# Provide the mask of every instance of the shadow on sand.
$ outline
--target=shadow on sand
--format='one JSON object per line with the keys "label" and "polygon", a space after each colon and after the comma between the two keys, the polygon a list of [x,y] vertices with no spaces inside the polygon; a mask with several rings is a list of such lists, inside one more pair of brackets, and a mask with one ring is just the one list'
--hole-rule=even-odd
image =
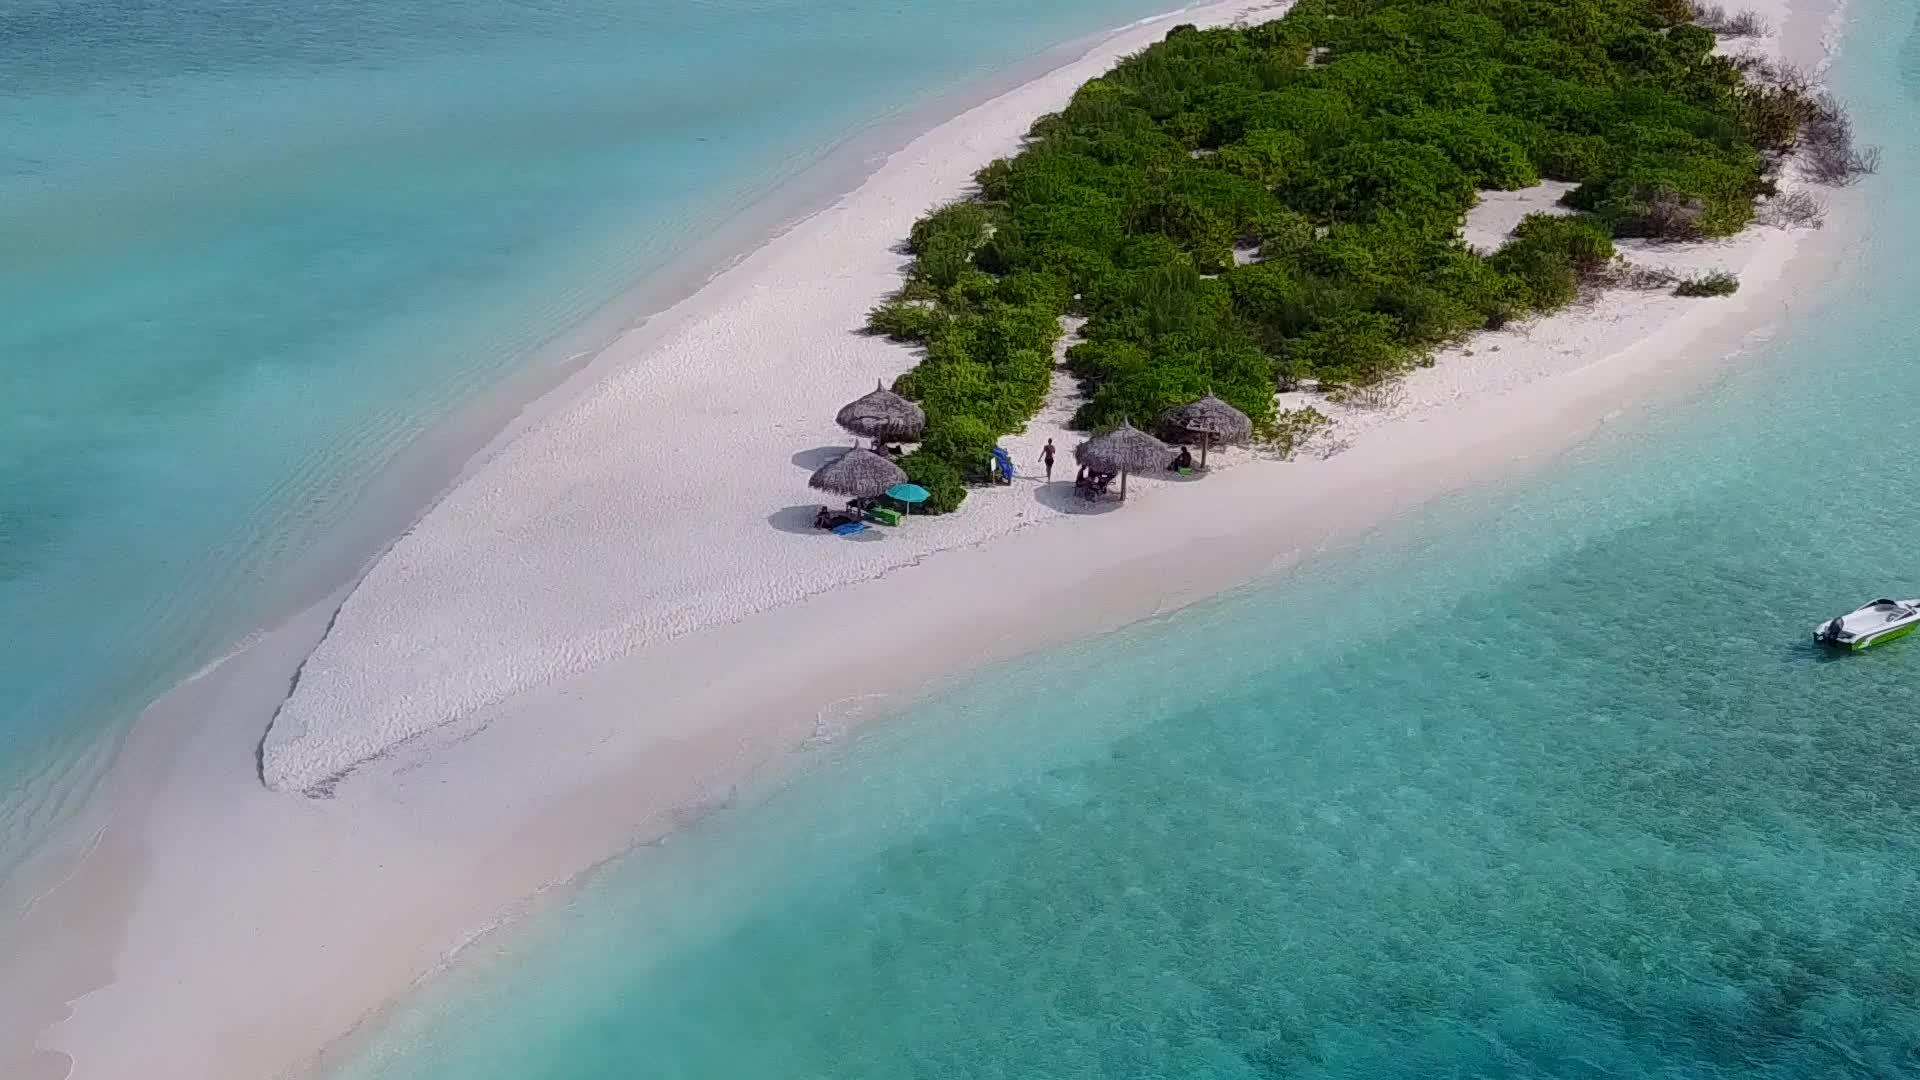
{"label": "shadow on sand", "polygon": [[794,465],[811,473],[836,460],[854,447],[850,445],[824,446],[797,452],[791,456],[791,461]]}
{"label": "shadow on sand", "polygon": [[1120,508],[1123,504],[1117,493],[1117,482],[1113,493],[1094,500],[1082,498],[1070,479],[1041,484],[1037,487],[1035,497],[1040,504],[1059,513],[1067,514],[1088,515],[1109,513]]}
{"label": "shadow on sand", "polygon": [[767,516],[767,523],[778,531],[799,535],[816,535],[830,538],[832,533],[814,528],[815,515],[823,504],[818,502],[809,504],[789,506]]}
{"label": "shadow on sand", "polygon": [[878,527],[873,527],[849,537],[842,537],[814,527],[815,516],[822,505],[831,504],[817,502],[801,505],[795,505],[783,508],[767,516],[766,520],[769,526],[779,531],[791,534],[816,536],[824,540],[850,540],[864,542],[884,539],[884,531]]}

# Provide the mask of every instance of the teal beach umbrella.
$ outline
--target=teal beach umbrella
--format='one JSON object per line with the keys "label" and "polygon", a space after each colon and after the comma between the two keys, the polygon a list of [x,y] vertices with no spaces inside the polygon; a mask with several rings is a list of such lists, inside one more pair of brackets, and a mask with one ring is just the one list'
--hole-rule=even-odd
{"label": "teal beach umbrella", "polygon": [[894,484],[886,490],[886,495],[903,503],[914,504],[922,503],[930,497],[930,493],[922,487],[909,483]]}
{"label": "teal beach umbrella", "polygon": [[886,489],[886,496],[907,505],[910,514],[912,505],[923,503],[929,498],[930,494],[926,489],[918,485],[910,483],[898,483]]}

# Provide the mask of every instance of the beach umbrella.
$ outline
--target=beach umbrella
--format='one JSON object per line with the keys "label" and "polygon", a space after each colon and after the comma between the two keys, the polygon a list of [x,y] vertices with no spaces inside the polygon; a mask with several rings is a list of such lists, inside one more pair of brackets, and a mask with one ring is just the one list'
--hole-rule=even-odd
{"label": "beach umbrella", "polygon": [[930,492],[918,485],[910,483],[900,483],[888,488],[885,493],[890,498],[907,505],[909,514],[912,505],[923,503],[930,497]]}
{"label": "beach umbrella", "polygon": [[883,494],[889,487],[906,482],[906,475],[895,463],[880,455],[862,448],[853,448],[813,473],[809,481],[810,487],[855,498],[867,498]]}
{"label": "beach umbrella", "polygon": [[1205,466],[1211,444],[1232,445],[1245,444],[1252,436],[1252,422],[1247,415],[1210,393],[1202,398],[1171,410],[1166,414],[1165,423],[1169,427],[1200,435],[1202,443],[1201,467]]}
{"label": "beach umbrella", "polygon": [[888,390],[877,381],[875,390],[840,409],[835,420],[843,428],[856,435],[877,440],[918,441],[926,428],[926,415],[920,405]]}
{"label": "beach umbrella", "polygon": [[1158,440],[1136,429],[1124,421],[1120,426],[1082,442],[1075,449],[1076,462],[1096,472],[1117,473],[1121,476],[1121,498],[1125,498],[1127,474],[1137,472],[1164,469],[1172,457],[1173,451]]}

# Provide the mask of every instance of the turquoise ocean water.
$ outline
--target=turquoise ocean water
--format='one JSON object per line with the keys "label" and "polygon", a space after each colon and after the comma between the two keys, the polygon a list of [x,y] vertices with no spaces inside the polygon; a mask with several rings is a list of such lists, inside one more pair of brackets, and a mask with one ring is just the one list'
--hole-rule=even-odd
{"label": "turquoise ocean water", "polygon": [[490,943],[396,1013],[341,1076],[355,1080],[1054,1077],[1377,1078],[1520,1077],[1804,1080],[1920,1076],[1920,646],[1828,659],[1807,643],[1814,621],[1885,591],[1920,595],[1920,470],[1908,452],[1920,430],[1920,290],[1907,271],[1920,209],[1898,186],[1919,167],[1920,43],[1911,6],[1866,0],[1839,79],[1868,133],[1888,146],[1872,237],[1824,297],[1801,299],[1791,324],[1704,395],[1625,421],[1545,470],[1446,501],[1290,576],[1168,618],[967,678],[827,752],[763,800],[719,814],[600,873],[578,898],[501,943]]}
{"label": "turquoise ocean water", "polygon": [[373,477],[421,433],[538,358],[543,346],[879,119],[915,109],[1060,42],[1165,9],[1170,0],[948,0],[559,0],[555,2],[0,0],[0,432],[0,873],[76,804],[141,706],[315,585],[300,569],[353,519]]}

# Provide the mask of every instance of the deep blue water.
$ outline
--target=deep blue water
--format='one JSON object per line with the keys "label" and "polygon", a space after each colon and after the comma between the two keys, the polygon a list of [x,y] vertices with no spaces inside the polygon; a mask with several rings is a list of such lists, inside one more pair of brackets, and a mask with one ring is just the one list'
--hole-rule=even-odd
{"label": "deep blue water", "polygon": [[1909,7],[1868,0],[1838,76],[1866,131],[1887,146],[1872,234],[1823,295],[1798,299],[1780,333],[1700,398],[1652,407],[1540,471],[1446,501],[1293,574],[1189,611],[964,679],[806,764],[797,779],[603,871],[577,899],[477,957],[403,1007],[344,1076],[364,1080],[609,1080],[617,1078],[1358,1078],[1519,1077],[1807,1080],[1920,1074],[1920,645],[1831,660],[1807,643],[1814,621],[1882,593],[1920,594],[1920,469],[1905,450],[1920,433],[1920,289],[1907,272],[1920,210],[1900,187],[1920,161],[1909,119],[1920,96],[1920,44]]}
{"label": "deep blue water", "polygon": [[878,119],[917,107],[1054,44],[1154,12],[1168,0],[953,0],[933,5],[884,0],[317,0],[0,0],[0,495],[0,873],[83,796],[138,708],[310,588],[316,554],[355,514],[374,476],[427,428],[539,358],[541,347]]}

